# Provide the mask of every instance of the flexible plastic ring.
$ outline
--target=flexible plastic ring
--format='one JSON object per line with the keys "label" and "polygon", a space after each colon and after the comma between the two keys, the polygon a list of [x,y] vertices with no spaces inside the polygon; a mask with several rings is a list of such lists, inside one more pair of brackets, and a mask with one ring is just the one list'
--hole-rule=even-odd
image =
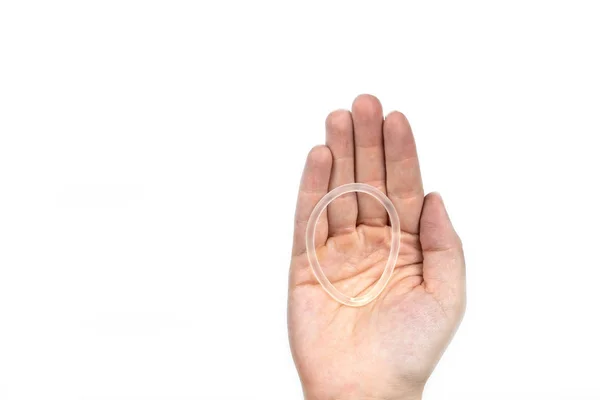
{"label": "flexible plastic ring", "polygon": [[[357,307],[363,306],[369,303],[379,296],[388,283],[391,277],[398,257],[400,246],[400,221],[396,210],[392,202],[383,192],[372,186],[360,183],[352,183],[337,187],[325,195],[317,204],[311,214],[308,223],[306,233],[306,246],[309,263],[316,278],[326,292],[334,299],[340,303],[350,306]],[[392,231],[391,248],[387,263],[380,278],[367,294],[357,297],[350,297],[340,292],[329,280],[324,273],[319,263],[317,256],[314,242],[317,222],[322,213],[333,200],[349,192],[359,192],[369,194],[378,200],[385,208],[389,216]]]}

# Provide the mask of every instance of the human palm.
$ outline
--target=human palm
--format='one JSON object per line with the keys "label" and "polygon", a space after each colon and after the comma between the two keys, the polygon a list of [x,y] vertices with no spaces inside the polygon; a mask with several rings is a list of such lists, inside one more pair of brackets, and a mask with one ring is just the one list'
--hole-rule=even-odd
{"label": "human palm", "polygon": [[[461,243],[450,222],[440,197],[436,194],[424,196],[414,140],[408,121],[401,113],[393,112],[383,119],[381,105],[373,96],[361,95],[353,102],[352,111],[335,111],[327,119],[327,146],[317,146],[309,153],[299,192],[291,267],[288,316],[291,347],[307,399],[406,399],[420,398],[423,387],[461,320],[465,304],[464,262]],[[304,238],[309,215],[320,198],[335,187],[350,182],[362,182],[375,186],[388,195],[398,212],[402,228],[400,253],[392,276],[387,286],[377,299],[363,307],[351,307],[339,304],[324,291],[312,274],[307,258]],[[353,297],[365,294],[380,277],[390,251],[391,231],[385,209],[374,199],[367,195],[350,193],[334,201],[318,221],[315,238],[318,259],[327,277],[338,290]]]}

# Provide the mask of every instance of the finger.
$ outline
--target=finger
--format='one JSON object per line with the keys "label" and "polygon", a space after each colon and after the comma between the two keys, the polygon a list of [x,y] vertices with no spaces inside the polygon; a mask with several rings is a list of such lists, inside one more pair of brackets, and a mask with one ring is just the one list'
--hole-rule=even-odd
{"label": "finger", "polygon": [[383,129],[385,153],[387,194],[393,203],[399,215],[402,230],[414,234],[419,233],[419,221],[423,204],[424,196],[422,181],[414,137],[408,121],[401,112],[392,112],[385,118]]}
{"label": "finger", "polygon": [[[355,162],[355,177],[357,182],[364,183],[374,186],[385,193],[385,167],[382,128],[383,120],[381,104],[378,99],[370,95],[360,95],[354,101],[352,107],[352,114],[354,130]],[[385,210],[376,199],[366,194],[360,193],[356,196],[358,200],[358,212],[357,223],[371,225],[382,226],[387,224],[387,214]]]}
{"label": "finger", "polygon": [[461,241],[451,223],[440,195],[436,193],[430,193],[425,198],[420,224],[420,239],[423,252],[423,278],[427,291],[434,294],[446,311],[451,310],[459,311],[464,308],[465,296],[465,264]]}
{"label": "finger", "polygon": [[[341,185],[354,182],[354,147],[352,117],[349,111],[343,110],[338,110],[329,114],[326,121],[326,143],[331,151],[333,158],[333,165],[332,172],[329,184],[329,191]],[[356,227],[357,209],[357,202],[356,193],[352,192],[339,197],[330,204],[328,208],[329,235],[333,236],[353,231]]]}
{"label": "finger", "polygon": [[[328,191],[330,177],[332,164],[332,158],[330,150],[325,145],[321,145],[315,147],[309,152],[301,180],[297,203],[295,219],[295,225],[292,255],[298,255],[304,252],[306,248],[305,243],[305,236],[307,223],[311,213],[317,203]],[[318,246],[325,244],[328,234],[326,209],[317,224],[315,238],[315,245]]]}

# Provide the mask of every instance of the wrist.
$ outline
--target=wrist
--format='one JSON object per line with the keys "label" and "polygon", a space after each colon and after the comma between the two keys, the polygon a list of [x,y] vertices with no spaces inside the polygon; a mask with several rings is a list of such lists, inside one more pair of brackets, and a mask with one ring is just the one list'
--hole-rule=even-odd
{"label": "wrist", "polygon": [[314,392],[310,393],[305,391],[305,400],[422,400],[423,389],[414,390],[406,390],[396,391],[393,393],[388,392],[385,394],[380,394],[374,395],[363,393],[341,393],[336,395]]}
{"label": "wrist", "polygon": [[375,397],[369,396],[345,397],[327,397],[309,396],[305,396],[305,400],[422,400],[422,394],[412,394],[410,395],[399,395],[392,397]]}

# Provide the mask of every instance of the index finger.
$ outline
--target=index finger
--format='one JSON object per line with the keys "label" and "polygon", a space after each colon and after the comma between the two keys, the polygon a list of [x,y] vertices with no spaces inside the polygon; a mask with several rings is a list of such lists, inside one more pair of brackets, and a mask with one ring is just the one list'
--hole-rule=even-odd
{"label": "index finger", "polygon": [[387,195],[397,209],[403,231],[415,234],[419,233],[419,222],[424,199],[424,194],[419,163],[417,155],[415,140],[409,122],[402,113],[394,111],[385,118],[383,130],[385,154]]}

